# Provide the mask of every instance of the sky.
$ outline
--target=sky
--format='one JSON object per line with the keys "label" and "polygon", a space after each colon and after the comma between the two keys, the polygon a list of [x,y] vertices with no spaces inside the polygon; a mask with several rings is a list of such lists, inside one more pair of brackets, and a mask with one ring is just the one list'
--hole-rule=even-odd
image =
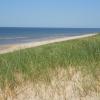
{"label": "sky", "polygon": [[0,0],[0,27],[56,27],[73,28],[100,28],[100,0]]}

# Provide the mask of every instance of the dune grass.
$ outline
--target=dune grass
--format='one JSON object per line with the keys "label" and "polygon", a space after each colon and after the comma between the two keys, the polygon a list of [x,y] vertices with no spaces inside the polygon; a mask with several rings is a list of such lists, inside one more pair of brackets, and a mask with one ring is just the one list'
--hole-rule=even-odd
{"label": "dune grass", "polygon": [[[51,78],[49,74],[49,72],[52,68],[52,70],[59,68],[59,67],[62,68],[68,69],[70,67],[74,68],[81,71],[84,75],[91,75],[97,80],[99,80],[100,78],[100,35],[96,35],[96,36],[80,39],[67,41],[58,43],[50,44],[33,48],[26,49],[24,50],[16,51],[12,53],[2,54],[0,56],[0,87],[3,88],[8,85],[9,87],[13,87],[14,88],[15,86],[20,84],[20,80],[26,81],[39,82],[37,81],[43,82],[47,82],[49,83]],[[19,76],[20,78],[17,77]],[[52,72],[51,73],[52,75]]]}

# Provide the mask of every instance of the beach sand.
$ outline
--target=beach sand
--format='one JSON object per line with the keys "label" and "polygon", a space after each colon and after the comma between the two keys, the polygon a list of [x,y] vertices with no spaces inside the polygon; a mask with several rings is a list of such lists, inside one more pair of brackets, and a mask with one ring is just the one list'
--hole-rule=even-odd
{"label": "beach sand", "polygon": [[2,54],[15,51],[18,50],[28,48],[35,47],[47,44],[59,42],[71,40],[76,39],[87,37],[93,36],[97,34],[95,33],[93,34],[89,34],[77,36],[64,37],[52,39],[44,40],[36,42],[24,43],[19,44],[7,45],[0,46],[0,54]]}
{"label": "beach sand", "polygon": [[[89,91],[87,87],[87,92],[84,88],[83,82],[87,83],[89,85],[90,82],[92,81],[90,77],[89,76],[85,77],[83,77],[82,73],[80,71],[76,71],[75,69],[70,68],[66,70],[62,68],[58,68],[54,71],[55,72],[49,75],[52,77],[51,83],[50,81],[50,84],[38,83],[34,84],[30,82],[23,83],[23,85],[19,86],[18,85],[15,89],[15,91],[11,91],[8,87],[7,90],[5,92],[1,91],[0,98],[1,96],[0,100],[100,100],[100,96],[99,92]],[[86,79],[88,78],[89,80]],[[68,78],[69,77],[71,78]]]}

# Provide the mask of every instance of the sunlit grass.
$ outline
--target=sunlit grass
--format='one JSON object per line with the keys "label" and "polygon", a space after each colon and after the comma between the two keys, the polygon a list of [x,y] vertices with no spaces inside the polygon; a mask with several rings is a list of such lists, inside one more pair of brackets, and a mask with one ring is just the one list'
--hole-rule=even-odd
{"label": "sunlit grass", "polygon": [[[82,39],[74,40],[63,42],[51,44],[46,45],[34,48],[27,49],[18,51],[12,53],[4,54],[0,55],[0,87],[4,87],[8,85],[10,87],[15,87],[15,86],[20,84],[20,81],[26,81],[39,82],[37,81],[46,82],[50,82],[51,77],[50,76],[49,70],[53,69],[54,70],[60,67],[63,68],[68,69],[70,66],[78,70],[82,71],[83,74],[88,75],[88,74],[92,75],[95,79],[99,79],[100,73],[100,35]],[[18,76],[18,75],[22,78],[17,78]],[[52,72],[51,73],[52,75]]]}

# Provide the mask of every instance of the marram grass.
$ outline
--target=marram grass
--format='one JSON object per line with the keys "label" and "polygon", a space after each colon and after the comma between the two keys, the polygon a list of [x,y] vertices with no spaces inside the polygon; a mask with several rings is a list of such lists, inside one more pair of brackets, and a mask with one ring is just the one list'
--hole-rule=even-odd
{"label": "marram grass", "polygon": [[45,82],[49,83],[51,78],[50,76],[50,72],[51,74],[53,73],[48,71],[53,70],[54,70],[60,67],[60,68],[64,68],[67,69],[70,67],[74,68],[81,71],[84,75],[91,75],[95,78],[93,79],[99,80],[100,78],[100,35],[96,35],[96,36],[80,39],[67,41],[63,42],[50,44],[33,48],[26,49],[24,50],[16,51],[12,53],[2,54],[0,56],[0,87],[3,88],[8,85],[10,87],[14,88],[15,86],[20,84],[20,82],[32,81],[33,82]]}

